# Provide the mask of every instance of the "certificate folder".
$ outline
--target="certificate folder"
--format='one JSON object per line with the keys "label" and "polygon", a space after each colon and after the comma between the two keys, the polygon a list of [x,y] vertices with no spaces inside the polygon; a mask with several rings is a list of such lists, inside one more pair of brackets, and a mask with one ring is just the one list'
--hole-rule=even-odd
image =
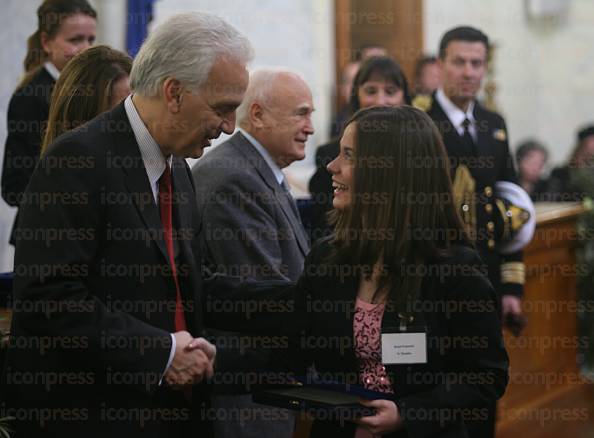
{"label": "certificate folder", "polygon": [[347,420],[365,416],[374,415],[374,409],[363,406],[359,403],[359,399],[392,399],[391,394],[385,394],[367,390],[353,385],[296,385],[278,389],[272,389],[255,393],[253,397],[253,402],[293,410],[301,411],[314,418],[325,419],[342,419]]}

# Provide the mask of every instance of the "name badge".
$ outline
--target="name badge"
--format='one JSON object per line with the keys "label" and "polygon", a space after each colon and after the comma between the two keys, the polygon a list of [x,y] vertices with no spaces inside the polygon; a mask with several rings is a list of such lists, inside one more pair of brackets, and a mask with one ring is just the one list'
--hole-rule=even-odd
{"label": "name badge", "polygon": [[414,364],[427,363],[427,348],[426,333],[422,332],[407,332],[403,333],[382,333],[381,338],[382,364]]}

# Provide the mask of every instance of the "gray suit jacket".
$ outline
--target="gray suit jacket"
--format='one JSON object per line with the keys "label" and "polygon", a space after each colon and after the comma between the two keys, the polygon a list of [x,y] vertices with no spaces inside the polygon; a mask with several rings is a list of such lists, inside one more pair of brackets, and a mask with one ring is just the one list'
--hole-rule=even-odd
{"label": "gray suit jacket", "polygon": [[206,262],[214,271],[259,280],[281,279],[294,281],[302,274],[304,258],[309,250],[308,238],[290,199],[277,181],[271,169],[254,146],[239,132],[201,159],[191,170],[195,181],[198,209],[201,213],[206,249]]}

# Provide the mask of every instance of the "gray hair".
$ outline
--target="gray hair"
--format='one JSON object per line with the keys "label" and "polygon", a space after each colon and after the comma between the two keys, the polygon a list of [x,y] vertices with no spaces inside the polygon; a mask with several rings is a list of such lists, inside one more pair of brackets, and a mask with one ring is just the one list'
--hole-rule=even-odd
{"label": "gray hair", "polygon": [[250,73],[249,84],[241,104],[236,111],[236,116],[237,122],[240,126],[244,126],[249,117],[249,110],[253,103],[257,102],[267,107],[270,103],[273,96],[274,84],[279,75],[291,75],[303,80],[301,76],[295,72],[282,67],[274,67],[272,68],[261,68]]}
{"label": "gray hair", "polygon": [[160,95],[160,88],[167,77],[174,77],[191,91],[197,91],[206,80],[217,57],[226,57],[246,64],[253,59],[253,50],[249,41],[236,29],[218,16],[200,12],[193,12],[175,15],[156,27],[143,44],[134,61],[130,76],[130,85],[133,92],[146,97],[154,97]]}

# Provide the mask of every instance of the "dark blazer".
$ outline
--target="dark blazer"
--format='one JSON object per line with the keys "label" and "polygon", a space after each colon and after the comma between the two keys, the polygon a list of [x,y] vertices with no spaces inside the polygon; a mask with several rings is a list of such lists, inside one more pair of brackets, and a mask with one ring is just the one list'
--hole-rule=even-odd
{"label": "dark blazer", "polygon": [[10,206],[19,206],[18,197],[23,194],[38,160],[43,131],[47,122],[52,91],[55,81],[44,67],[40,67],[37,72],[27,84],[18,88],[12,96],[8,107],[7,120],[8,124],[7,128],[8,134],[5,147],[5,156],[3,164],[2,183],[2,196]]}
{"label": "dark blazer", "polygon": [[523,284],[514,282],[502,282],[501,266],[505,264],[522,262],[522,251],[507,255],[500,254],[497,247],[497,236],[502,223],[496,201],[495,185],[496,181],[508,181],[518,184],[513,158],[510,153],[505,122],[499,114],[489,111],[476,102],[474,108],[476,123],[477,138],[475,151],[467,151],[461,138],[437,100],[434,93],[430,109],[426,112],[434,121],[442,135],[445,146],[451,161],[452,180],[455,178],[458,167],[462,164],[466,165],[475,181],[476,219],[476,244],[481,256],[489,264],[489,277],[496,291],[501,294],[510,294],[521,296],[523,291]]}
{"label": "dark blazer", "polygon": [[[580,186],[578,177],[582,171],[577,168],[573,168],[568,165],[564,165],[553,169],[547,181],[542,185],[537,188],[546,187],[538,195],[542,198],[537,200],[552,202],[579,202],[583,200],[587,192]],[[587,173],[589,170],[585,170]]]}
{"label": "dark blazer", "polygon": [[[456,245],[448,255],[416,267],[416,272],[423,277],[419,298],[413,307],[413,326],[425,326],[427,331],[428,364],[387,365],[397,404],[404,419],[405,430],[390,435],[396,437],[468,437],[468,423],[482,421],[488,414],[488,407],[504,393],[508,377],[508,359],[503,343],[494,290],[483,273],[486,268],[474,250]],[[359,383],[359,369],[354,350],[353,329],[354,304],[358,289],[358,276],[346,265],[327,261],[333,247],[326,239],[315,245],[306,260],[304,274],[291,292],[272,291],[268,297],[262,298],[266,291],[226,290],[228,294],[218,294],[221,306],[227,299],[239,306],[240,301],[269,303],[272,297],[283,306],[282,311],[270,312],[270,304],[262,306],[242,318],[237,314],[221,316],[216,323],[231,325],[242,331],[258,330],[279,336],[290,333],[299,336],[298,349],[291,349],[294,363],[301,365],[293,371],[302,375],[305,366],[312,364],[323,379],[338,382]],[[311,437],[352,437],[355,428],[352,422],[341,426],[338,422],[315,421]],[[398,311],[389,300],[382,322],[383,329],[399,324]]]}
{"label": "dark blazer", "polygon": [[198,208],[201,213],[206,250],[206,259],[217,271],[259,280],[275,279],[295,281],[301,274],[305,257],[309,250],[308,240],[298,215],[285,192],[276,179],[272,171],[259,152],[239,131],[232,137],[199,160],[191,171],[195,182]]}
{"label": "dark blazer", "polygon": [[[4,380],[8,405],[29,412],[32,420],[17,423],[18,436],[131,436],[154,437],[173,436],[190,421],[189,406],[183,394],[158,383],[169,359],[174,321],[176,291],[163,238],[159,212],[155,203],[141,155],[122,103],[113,110],[58,138],[36,168],[26,192],[28,202],[21,204],[20,228],[28,231],[16,244],[14,296],[15,304]],[[202,284],[198,238],[199,226],[190,171],[184,159],[174,158],[172,164],[174,195],[174,224],[178,227],[180,252],[178,270],[188,330],[195,336],[201,335],[203,324],[200,298]],[[43,422],[34,415],[40,409],[58,413]],[[24,376],[42,376],[32,380],[23,380]]]}
{"label": "dark blazer", "polygon": [[326,166],[339,155],[340,148],[339,139],[337,138],[328,143],[318,147],[315,158],[316,166],[316,170],[309,182],[309,189],[311,196],[312,207],[311,208],[311,221],[312,227],[310,231],[312,242],[330,234],[332,230],[327,221],[326,214],[333,208],[332,199],[333,201],[332,177]]}
{"label": "dark blazer", "polygon": [[[51,97],[55,81],[42,65],[26,85],[18,88],[12,96],[8,107],[7,120],[7,130],[8,134],[5,145],[1,189],[3,199],[11,206],[18,207],[23,194],[32,174],[39,157],[42,138],[48,120]],[[14,228],[17,218],[12,231],[11,241],[14,245]]]}

